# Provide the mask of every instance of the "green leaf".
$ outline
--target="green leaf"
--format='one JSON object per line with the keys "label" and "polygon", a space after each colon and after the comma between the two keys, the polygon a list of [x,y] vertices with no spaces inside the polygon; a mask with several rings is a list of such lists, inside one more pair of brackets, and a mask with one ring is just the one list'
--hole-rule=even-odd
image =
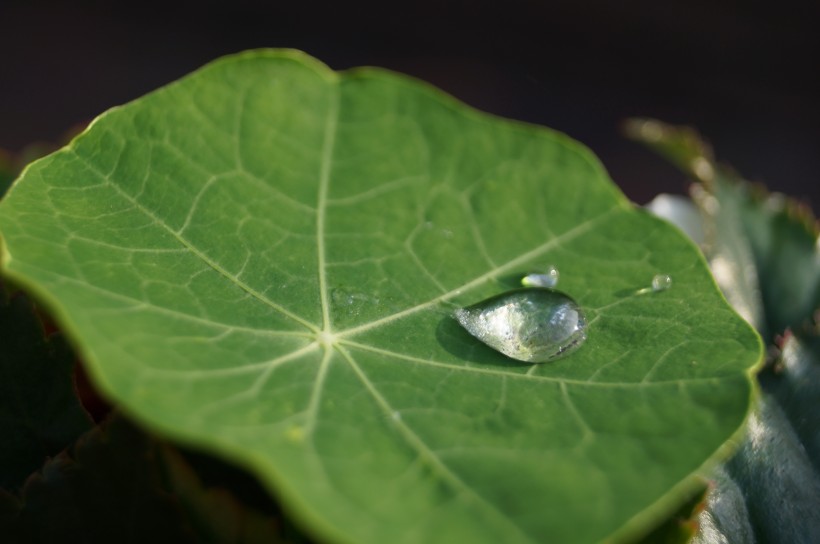
{"label": "green leaf", "polygon": [[[691,194],[701,209],[708,242],[703,246],[720,284],[741,313],[768,338],[777,339],[778,347],[772,346],[770,352],[780,356],[758,376],[764,393],[739,452],[715,475],[716,486],[700,519],[701,529],[696,542],[703,544],[734,542],[763,542],[776,543],[813,542],[820,531],[820,474],[820,421],[818,409],[820,374],[820,336],[812,319],[820,294],[820,260],[818,256],[817,223],[806,208],[785,197],[748,184],[728,168],[716,164],[709,148],[691,128],[670,126],[657,121],[637,119],[627,125],[627,133],[665,155],[704,185],[695,185]],[[680,208],[663,212],[680,218]],[[794,329],[782,338],[776,335],[787,329]]]}
{"label": "green leaf", "polygon": [[755,534],[750,522],[744,495],[737,484],[727,472],[724,466],[718,466],[713,473],[714,486],[709,494],[706,508],[699,517],[699,531],[693,540],[693,544],[755,544]]}
{"label": "green leaf", "polygon": [[668,221],[679,228],[683,232],[694,242],[700,246],[704,243],[703,220],[702,213],[694,203],[688,197],[661,193],[644,207],[655,215]]}
{"label": "green leaf", "polygon": [[783,409],[816,471],[820,475],[820,405],[820,341],[820,336],[817,332],[813,334],[789,335],[783,342],[781,357],[773,372],[765,375],[764,387],[771,392]]}
{"label": "green leaf", "polygon": [[[35,142],[25,147],[18,153],[12,153],[0,148],[0,198],[2,198],[8,189],[21,172],[25,165],[48,154],[53,152],[61,146],[52,144],[41,142]],[[76,127],[67,132],[61,140],[61,145],[68,143],[72,137],[77,135],[80,131],[80,127]]]}
{"label": "green leaf", "polygon": [[[355,542],[481,542],[592,541],[629,538],[647,531],[696,490],[698,470],[714,462],[745,419],[752,389],[750,373],[760,358],[759,338],[722,300],[697,249],[673,228],[628,204],[590,152],[561,134],[480,114],[416,81],[374,69],[337,74],[299,53],[261,50],[223,59],[170,86],[102,116],[67,148],[30,166],[0,206],[5,273],[38,294],[72,333],[99,387],[134,417],[171,437],[210,449],[253,469],[309,531],[326,539]],[[533,366],[514,362],[471,338],[451,317],[454,309],[499,293],[517,276],[550,264],[561,269],[561,287],[587,311],[589,340],[575,354],[554,363]],[[660,293],[637,294],[659,273],[673,274],[674,288]]]}
{"label": "green leaf", "polygon": [[777,544],[814,542],[820,531],[820,515],[817,510],[820,503],[820,477],[809,459],[797,436],[778,404],[765,394],[750,421],[748,436],[739,452],[727,464],[729,472],[744,493],[752,524],[759,541]]}
{"label": "green leaf", "polygon": [[[750,420],[748,435],[740,450],[727,464],[733,485],[742,491],[747,507],[737,510],[734,518],[740,518],[748,511],[749,519],[759,542],[778,544],[813,542],[820,531],[820,471],[820,419],[818,415],[818,385],[820,377],[820,339],[815,330],[814,334],[790,335],[784,340],[780,356],[776,363],[760,375],[763,392],[762,401]],[[725,531],[728,542],[742,541],[732,531]]]}
{"label": "green leaf", "polygon": [[30,301],[19,293],[9,298],[0,283],[0,352],[2,356],[0,367],[0,434],[3,438],[0,444],[0,488],[16,491],[28,475],[41,466],[47,457],[57,454],[91,426],[91,422],[76,396],[73,384],[74,356],[59,333],[46,338],[41,324]]}
{"label": "green leaf", "polygon": [[700,544],[763,542],[774,544],[812,543],[820,530],[820,474],[817,469],[820,465],[820,420],[817,408],[820,376],[820,339],[815,334],[802,337],[790,335],[784,342],[781,355],[777,363],[759,375],[763,388],[762,400],[751,418],[746,437],[737,453],[716,476],[716,487],[709,499],[707,509],[701,517],[701,533],[696,541]]}
{"label": "green leaf", "polygon": [[[763,337],[770,341],[777,335],[788,329],[801,330],[805,328],[820,305],[820,252],[818,252],[816,228],[806,214],[781,195],[769,195],[742,182],[739,178],[720,175],[706,186],[709,193],[700,193],[698,198],[708,200],[700,206],[715,215],[714,242],[712,265],[719,284],[735,291],[743,290],[747,299],[754,299],[754,322]],[[744,247],[744,256],[736,255]],[[718,205],[712,206],[710,198]]]}
{"label": "green leaf", "polygon": [[705,216],[706,244],[704,250],[709,259],[716,278],[731,304],[770,341],[787,329],[803,330],[820,305],[820,246],[818,242],[818,226],[807,208],[779,194],[769,194],[761,187],[752,186],[729,168],[716,163],[709,147],[692,128],[666,125],[655,120],[633,119],[626,126],[627,134],[656,150],[703,184],[694,187],[693,195]]}
{"label": "green leaf", "polygon": [[691,542],[698,532],[698,520],[704,506],[709,489],[704,481],[700,490],[680,506],[674,514],[640,540],[640,544],[685,544]]}

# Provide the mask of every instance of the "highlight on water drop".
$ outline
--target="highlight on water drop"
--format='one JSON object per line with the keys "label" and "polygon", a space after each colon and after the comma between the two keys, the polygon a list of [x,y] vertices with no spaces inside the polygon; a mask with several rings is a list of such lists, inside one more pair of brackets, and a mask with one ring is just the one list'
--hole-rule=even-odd
{"label": "highlight on water drop", "polygon": [[500,294],[470,306],[456,310],[454,317],[468,332],[482,342],[512,359],[532,363],[544,363],[565,356],[579,348],[586,340],[587,320],[580,306],[569,296],[556,290],[540,287],[529,287]]}
{"label": "highlight on water drop", "polygon": [[668,290],[672,285],[672,280],[671,276],[664,274],[659,274],[654,276],[651,283],[652,289],[654,292],[658,292]]}
{"label": "highlight on water drop", "polygon": [[521,283],[524,287],[534,287],[553,288],[557,286],[560,275],[558,270],[554,265],[549,265],[543,272],[531,273],[522,278]]}
{"label": "highlight on water drop", "polygon": [[634,295],[644,295],[650,293],[658,293],[670,289],[673,283],[672,276],[665,274],[656,274],[652,279],[649,287],[642,288],[635,291]]}

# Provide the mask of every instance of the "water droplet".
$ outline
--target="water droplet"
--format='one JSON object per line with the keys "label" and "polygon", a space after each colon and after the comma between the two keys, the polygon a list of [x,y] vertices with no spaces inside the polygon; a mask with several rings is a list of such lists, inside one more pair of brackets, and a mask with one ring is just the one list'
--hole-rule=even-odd
{"label": "water droplet", "polygon": [[673,281],[670,275],[662,274],[658,274],[653,277],[650,286],[639,289],[633,293],[634,295],[641,296],[651,293],[658,293],[669,289],[672,285]]}
{"label": "water droplet", "polygon": [[370,307],[378,305],[380,301],[379,297],[368,295],[364,293],[343,288],[333,288],[330,294],[332,306],[339,311],[343,311],[352,315],[358,315],[363,308]]}
{"label": "water droplet", "polygon": [[663,274],[658,274],[653,277],[652,282],[652,290],[655,292],[663,291],[669,289],[672,285],[672,280],[671,276]]}
{"label": "water droplet", "polygon": [[534,287],[515,290],[495,296],[455,312],[455,318],[468,332],[489,346],[513,359],[534,363],[542,363],[562,357],[579,347],[586,339],[586,319],[581,309],[573,299],[561,292],[546,288]]}
{"label": "water droplet", "polygon": [[331,290],[331,299],[334,304],[338,306],[351,306],[371,302],[378,302],[378,298],[372,297],[363,293],[348,290],[341,288]]}
{"label": "water droplet", "polygon": [[521,280],[521,284],[525,287],[538,287],[553,288],[557,285],[559,278],[559,272],[557,268],[551,265],[546,268],[545,272],[532,273],[527,275]]}

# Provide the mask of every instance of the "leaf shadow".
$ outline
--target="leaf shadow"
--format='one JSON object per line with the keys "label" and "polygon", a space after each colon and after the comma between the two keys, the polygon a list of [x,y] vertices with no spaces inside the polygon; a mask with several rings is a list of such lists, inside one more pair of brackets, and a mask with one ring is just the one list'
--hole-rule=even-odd
{"label": "leaf shadow", "polygon": [[613,295],[619,299],[625,299],[641,294],[641,288],[631,288],[627,289],[622,289],[614,292]]}
{"label": "leaf shadow", "polygon": [[520,271],[516,272],[507,274],[497,277],[495,281],[501,286],[505,288],[512,289],[520,289],[522,286],[522,279],[527,273]]}

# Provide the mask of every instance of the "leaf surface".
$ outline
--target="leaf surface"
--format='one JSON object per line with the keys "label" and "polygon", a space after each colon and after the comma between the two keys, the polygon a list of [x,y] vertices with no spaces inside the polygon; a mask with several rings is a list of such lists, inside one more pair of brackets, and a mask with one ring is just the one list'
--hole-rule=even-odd
{"label": "leaf surface", "polygon": [[732,304],[769,342],[789,328],[799,331],[811,326],[812,315],[820,308],[820,249],[817,224],[808,208],[781,194],[770,194],[763,187],[750,184],[730,168],[717,163],[708,144],[692,128],[667,125],[655,120],[633,119],[626,126],[627,134],[654,149],[701,183],[693,187],[692,195],[702,211],[706,239],[704,248],[717,281]]}
{"label": "leaf surface", "polygon": [[[344,542],[587,542],[640,535],[670,512],[699,486],[694,474],[717,455],[745,418],[751,393],[750,371],[761,357],[757,335],[725,304],[696,248],[669,225],[631,207],[588,151],[559,133],[485,116],[420,83],[375,69],[338,74],[297,53],[261,51],[220,60],[178,82],[102,116],[68,147],[30,166],[0,206],[5,272],[41,296],[75,338],[99,386],[136,418],[178,439],[214,450],[255,470],[312,533]],[[502,292],[523,275],[553,263],[561,272],[561,287],[587,311],[589,340],[573,356],[545,365],[518,364],[471,338],[451,317],[454,309]],[[675,286],[666,292],[637,295],[656,274],[672,274]]]}
{"label": "leaf surface", "polygon": [[[820,266],[817,223],[808,209],[788,198],[748,183],[726,166],[716,164],[709,147],[694,130],[645,119],[634,119],[627,124],[628,134],[655,149],[702,183],[692,186],[692,196],[701,209],[703,229],[707,234],[703,247],[721,287],[743,316],[767,338],[777,343],[769,348],[770,363],[758,376],[763,394],[748,423],[747,433],[736,455],[713,474],[715,485],[700,519],[700,532],[695,541],[699,544],[761,542],[776,543],[813,542],[820,531],[820,476],[820,420],[817,408],[820,377],[820,331],[811,318],[820,305]],[[676,222],[683,217],[686,203],[676,202],[677,209],[654,207]]]}

